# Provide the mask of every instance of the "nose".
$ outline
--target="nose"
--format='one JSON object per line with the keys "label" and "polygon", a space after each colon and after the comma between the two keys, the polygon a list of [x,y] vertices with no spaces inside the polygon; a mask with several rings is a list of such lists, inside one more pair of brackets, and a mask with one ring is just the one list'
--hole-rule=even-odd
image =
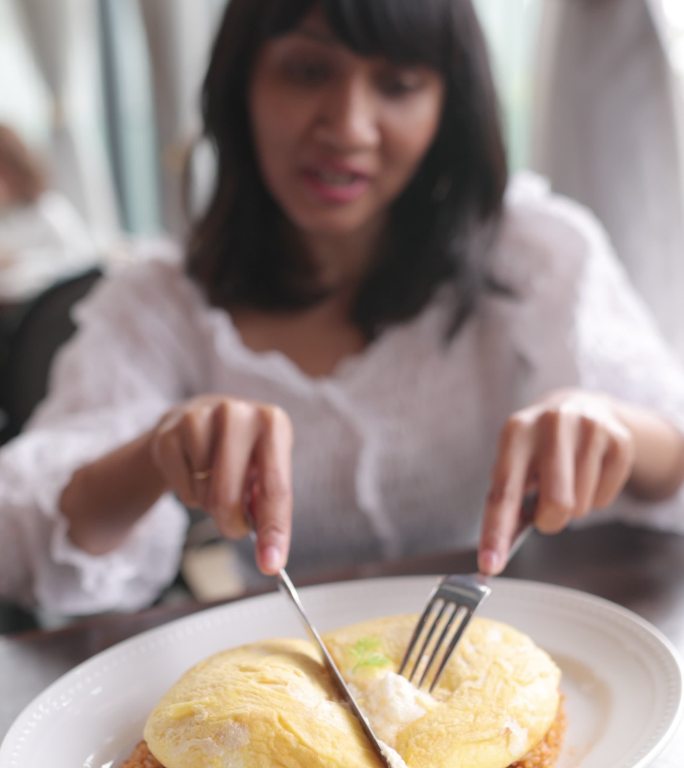
{"label": "nose", "polygon": [[333,149],[346,152],[372,148],[378,144],[380,136],[377,104],[367,83],[362,79],[349,78],[342,80],[334,87],[329,89],[322,98],[316,124],[316,139]]}

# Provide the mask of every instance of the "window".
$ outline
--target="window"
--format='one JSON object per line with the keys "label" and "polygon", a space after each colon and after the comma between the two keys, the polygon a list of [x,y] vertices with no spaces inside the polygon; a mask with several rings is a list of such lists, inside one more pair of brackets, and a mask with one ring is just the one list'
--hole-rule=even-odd
{"label": "window", "polygon": [[475,0],[475,4],[488,40],[493,66],[501,101],[510,164],[513,170],[527,166],[529,161],[529,143],[534,81],[533,70],[535,62],[534,57],[541,13],[541,0]]}
{"label": "window", "polygon": [[37,147],[45,146],[49,138],[49,115],[47,95],[32,60],[25,47],[19,28],[13,4],[0,1],[0,72],[13,73],[11,77],[3,77],[3,83],[0,89],[0,121],[7,122],[21,132],[28,142]]}

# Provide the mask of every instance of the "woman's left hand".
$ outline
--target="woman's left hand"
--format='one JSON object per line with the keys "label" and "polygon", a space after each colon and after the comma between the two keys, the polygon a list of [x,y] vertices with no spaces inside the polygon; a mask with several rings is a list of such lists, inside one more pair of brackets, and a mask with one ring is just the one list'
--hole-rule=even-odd
{"label": "woman's left hand", "polygon": [[505,567],[511,541],[517,528],[525,495],[535,492],[534,526],[543,533],[558,533],[574,519],[584,517],[593,509],[606,507],[612,503],[631,477],[635,459],[634,435],[622,419],[610,398],[599,394],[567,389],[553,394],[540,402],[516,412],[509,417],[502,430],[484,517],[478,560],[482,573],[497,574]]}

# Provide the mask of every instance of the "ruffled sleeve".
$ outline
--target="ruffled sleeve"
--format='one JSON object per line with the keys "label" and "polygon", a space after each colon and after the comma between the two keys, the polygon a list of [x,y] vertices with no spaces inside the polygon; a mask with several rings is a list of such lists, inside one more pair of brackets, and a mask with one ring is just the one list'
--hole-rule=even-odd
{"label": "ruffled sleeve", "polygon": [[58,354],[50,379],[49,395],[36,412],[24,432],[0,451],[0,594],[63,616],[111,610],[133,610],[150,603],[176,574],[186,526],[186,513],[170,495],[163,497],[139,522],[123,545],[109,555],[91,556],[74,547],[68,539],[65,522],[58,510],[58,499],[74,469],[134,437],[152,425],[168,407],[193,388],[192,374],[199,364],[191,355],[198,348],[182,315],[190,297],[177,269],[171,265],[153,262],[105,279],[75,311],[79,329],[74,337]]}
{"label": "ruffled sleeve", "polygon": [[[575,331],[580,381],[585,388],[605,391],[625,400],[644,406],[660,414],[684,434],[684,370],[676,356],[663,339],[645,303],[632,287],[623,267],[614,256],[603,231],[599,230],[593,237],[594,246],[591,257],[584,260],[580,283]],[[684,487],[671,498],[658,503],[641,501],[625,493],[613,509],[598,514],[598,518],[619,516],[628,521],[684,532]]]}
{"label": "ruffled sleeve", "polygon": [[[520,299],[511,303],[510,333],[529,370],[529,400],[557,387],[576,386],[607,393],[657,412],[684,433],[684,370],[672,350],[667,346],[645,304],[630,283],[601,225],[587,209],[565,198],[552,195],[542,179],[526,175],[514,184],[508,198],[508,214],[504,238],[506,253],[502,251],[501,272]],[[619,515],[622,519],[684,532],[684,487],[671,499],[658,503],[639,501],[624,493],[612,510],[591,515],[592,521]]]}

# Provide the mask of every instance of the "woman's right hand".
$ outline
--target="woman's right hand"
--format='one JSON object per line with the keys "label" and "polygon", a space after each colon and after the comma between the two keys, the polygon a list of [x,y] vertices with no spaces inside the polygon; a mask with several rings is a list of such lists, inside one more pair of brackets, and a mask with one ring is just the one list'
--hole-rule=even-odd
{"label": "woman's right hand", "polygon": [[291,449],[292,445],[292,427],[287,413],[275,406],[216,395],[204,395],[187,401],[166,413],[151,434],[150,443],[152,458],[169,487],[187,507],[200,509],[212,516],[222,534],[230,538],[241,538],[249,532],[248,515],[255,521],[257,536],[256,557],[258,566],[264,573],[273,574],[285,564],[289,550],[292,513]]}

